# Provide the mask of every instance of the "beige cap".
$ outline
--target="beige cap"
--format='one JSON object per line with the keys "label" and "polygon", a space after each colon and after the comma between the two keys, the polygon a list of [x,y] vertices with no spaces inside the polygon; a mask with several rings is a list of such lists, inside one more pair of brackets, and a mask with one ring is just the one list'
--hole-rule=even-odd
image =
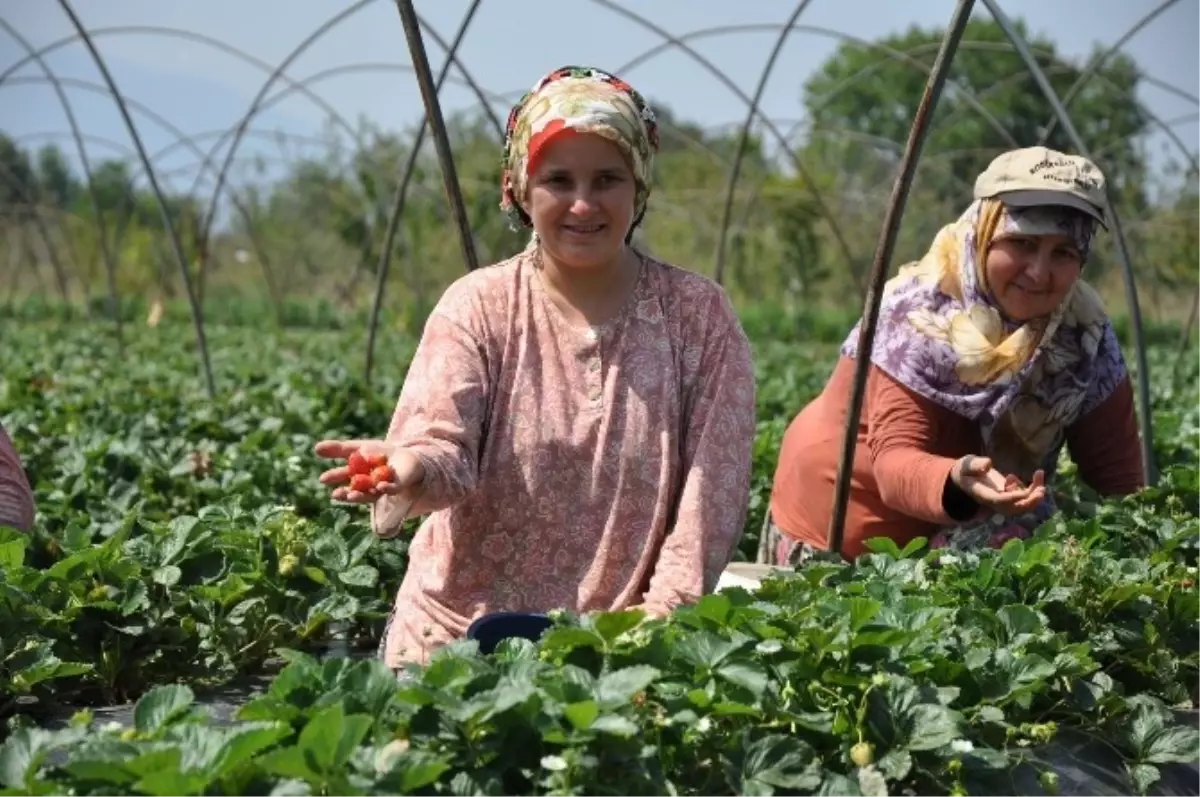
{"label": "beige cap", "polygon": [[999,198],[1004,204],[1016,207],[1024,207],[1042,205],[1063,205],[1075,208],[1089,214],[1107,229],[1105,183],[1104,175],[1096,165],[1086,158],[1066,154],[1044,147],[1037,146],[1008,151],[996,157],[976,180],[974,188],[974,198]]}

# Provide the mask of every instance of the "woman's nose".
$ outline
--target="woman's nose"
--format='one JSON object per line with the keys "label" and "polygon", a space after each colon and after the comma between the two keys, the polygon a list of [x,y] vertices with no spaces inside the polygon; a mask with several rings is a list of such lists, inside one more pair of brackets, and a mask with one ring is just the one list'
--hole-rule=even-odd
{"label": "woman's nose", "polygon": [[576,215],[585,215],[591,212],[594,206],[591,197],[590,191],[583,189],[575,192],[571,202],[570,212]]}
{"label": "woman's nose", "polygon": [[1050,253],[1039,250],[1031,255],[1027,261],[1025,271],[1027,278],[1038,284],[1045,282],[1048,278],[1050,273]]}

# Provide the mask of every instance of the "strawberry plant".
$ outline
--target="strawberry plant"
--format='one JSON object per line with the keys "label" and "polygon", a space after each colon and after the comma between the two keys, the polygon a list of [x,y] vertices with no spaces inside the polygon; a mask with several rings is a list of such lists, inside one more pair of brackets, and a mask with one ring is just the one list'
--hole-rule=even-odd
{"label": "strawberry plant", "polygon": [[[321,437],[373,438],[386,428],[413,341],[385,335],[379,361],[393,364],[371,390],[343,363],[352,333],[292,333],[215,327],[209,331],[222,395],[213,403],[200,390],[186,328],[161,327],[130,343],[129,364],[115,367],[107,343],[84,327],[28,324],[8,329],[0,361],[0,419],[14,439],[36,491],[39,514],[31,534],[0,528],[0,716],[9,719],[0,753],[0,785],[9,793],[510,793],[841,794],[1076,793],[1089,788],[1062,759],[1066,749],[1111,772],[1118,792],[1152,792],[1197,757],[1199,485],[1195,363],[1173,374],[1156,351],[1153,396],[1160,483],[1128,499],[1101,501],[1079,482],[1069,459],[1055,488],[1062,511],[1030,539],[974,555],[873,541],[873,552],[852,565],[820,558],[751,592],[734,588],[652,622],[635,613],[555,616],[555,626],[536,644],[511,640],[486,657],[465,641],[450,646],[403,684],[370,656],[407,563],[405,541],[375,541],[362,508],[330,504],[311,445]],[[758,344],[759,414],[750,513],[739,557],[754,557],[782,432],[792,413],[820,390],[835,355],[833,349],[775,342]],[[208,715],[197,697],[205,688],[269,669],[283,659],[266,692],[241,706],[231,724]],[[109,727],[92,720],[91,708],[136,700],[131,726]],[[348,464],[367,489],[391,476],[386,462],[363,457]],[[335,629],[353,657],[328,656]]]}

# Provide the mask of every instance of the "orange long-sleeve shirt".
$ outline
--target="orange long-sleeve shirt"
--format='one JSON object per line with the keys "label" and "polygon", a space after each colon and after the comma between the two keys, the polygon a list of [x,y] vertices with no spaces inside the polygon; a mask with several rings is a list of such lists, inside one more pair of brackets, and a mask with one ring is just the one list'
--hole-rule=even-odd
{"label": "orange long-sleeve shirt", "polygon": [[[955,522],[947,512],[943,498],[950,469],[961,456],[981,453],[982,439],[977,425],[913,392],[874,366],[870,367],[859,426],[842,548],[843,555],[852,559],[865,552],[864,540],[879,536],[889,537],[901,546],[919,536],[931,537],[940,527]],[[827,549],[838,461],[853,382],[854,360],[841,357],[824,391],[798,414],[785,433],[775,476],[770,507],[773,522],[788,535],[821,549]],[[1065,442],[1084,482],[1103,495],[1129,494],[1145,484],[1131,383],[1127,376],[1112,395],[1068,429]]]}

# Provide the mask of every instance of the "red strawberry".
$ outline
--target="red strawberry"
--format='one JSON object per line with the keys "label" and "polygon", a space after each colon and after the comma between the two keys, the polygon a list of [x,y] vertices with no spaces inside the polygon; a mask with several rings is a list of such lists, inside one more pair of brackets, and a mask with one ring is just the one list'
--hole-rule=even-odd
{"label": "red strawberry", "polygon": [[361,452],[356,450],[349,455],[348,462],[349,472],[353,475],[361,474],[365,475],[369,473],[371,469],[367,459]]}
{"label": "red strawberry", "polygon": [[394,475],[390,466],[384,464],[376,467],[372,470],[370,476],[374,484],[387,483],[393,481]]}
{"label": "red strawberry", "polygon": [[366,463],[371,471],[379,467],[387,465],[387,456],[383,454],[372,454],[365,457]]}
{"label": "red strawberry", "polygon": [[351,480],[350,489],[355,492],[366,493],[370,492],[374,488],[374,483],[369,475],[364,473],[360,473],[353,476]]}

